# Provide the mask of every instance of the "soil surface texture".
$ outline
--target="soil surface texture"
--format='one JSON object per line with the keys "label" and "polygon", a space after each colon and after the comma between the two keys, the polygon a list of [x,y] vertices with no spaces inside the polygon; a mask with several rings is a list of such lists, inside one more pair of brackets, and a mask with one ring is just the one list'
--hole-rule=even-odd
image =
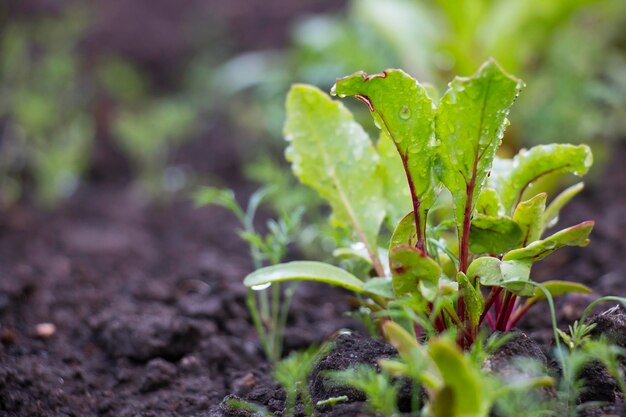
{"label": "soil surface texture", "polygon": [[[126,172],[120,178],[109,178],[112,172],[129,171],[127,161],[109,160],[105,153],[92,169],[90,180],[74,197],[49,213],[24,205],[2,210],[0,218],[0,416],[85,417],[207,417],[247,415],[224,406],[222,400],[229,395],[254,401],[279,412],[286,396],[270,378],[271,369],[263,355],[245,305],[246,290],[241,281],[252,268],[246,245],[236,237],[237,221],[220,208],[195,209],[183,198],[164,204],[148,204],[131,191]],[[589,248],[564,248],[533,269],[535,279],[565,279],[583,282],[593,288],[596,294],[564,296],[557,304],[557,315],[561,326],[576,320],[586,305],[600,294],[626,295],[626,192],[626,140],[613,144],[613,161],[598,181],[590,184],[562,213],[560,225],[571,225],[587,219],[597,220]],[[157,68],[156,80],[164,85],[177,70],[175,61],[191,52],[178,31],[190,17],[171,12],[180,3],[176,0],[140,1],[118,0],[99,3],[101,22],[84,46],[90,50],[96,44]],[[247,50],[284,46],[294,17],[303,9],[315,12],[339,7],[338,2],[305,0],[272,2],[252,1],[219,2],[195,0],[200,10],[211,10],[232,34],[232,47]],[[301,284],[293,301],[287,326],[285,353],[327,340],[345,328],[363,330],[360,324],[344,314],[351,309],[345,292],[323,285]],[[213,177],[228,176],[228,184],[244,194],[254,187],[242,181],[231,127],[216,123],[197,141],[184,145],[175,157]],[[384,343],[353,335],[336,339],[346,352],[335,351],[317,366],[311,385],[316,400],[333,394],[322,383],[321,369],[341,369],[358,362],[375,363],[378,358],[393,356],[396,351]],[[108,20],[117,22],[134,3],[151,10],[154,19],[168,19],[173,29],[160,50],[131,43],[148,37],[138,36],[135,20],[126,15],[127,27],[110,37]],[[552,336],[547,309],[538,305],[518,325],[529,336],[510,352],[522,352],[545,362]],[[601,369],[588,368],[588,378],[599,378],[605,387],[581,400],[619,400],[619,394]],[[325,416],[351,416],[363,411],[362,395],[352,393],[353,401],[318,411]],[[623,318],[599,323],[622,346],[626,332],[620,332]],[[52,0],[31,0],[20,4],[26,14],[45,5],[60,3]],[[616,405],[604,414],[625,415]],[[603,411],[592,408],[587,416],[602,416]],[[258,12],[269,14],[260,20]],[[120,170],[110,168],[120,162]]]}
{"label": "soil surface texture", "polygon": [[[230,394],[257,400],[277,410],[285,396],[272,381],[245,306],[245,290],[240,280],[251,268],[245,247],[233,233],[237,223],[222,209],[195,209],[183,201],[164,206],[148,205],[122,186],[83,188],[74,198],[53,212],[45,214],[22,205],[4,214],[0,229],[0,414],[11,416],[189,416],[221,415],[221,399]],[[563,252],[553,264],[542,265],[537,271],[562,271],[562,275],[582,279],[600,293],[625,294],[616,277],[624,271],[623,241],[614,230],[623,227],[623,197],[624,174],[615,163],[607,180],[592,186],[563,215],[566,224],[592,217],[593,209],[600,212],[592,244],[587,248]],[[342,328],[359,328],[359,324],[343,315],[350,308],[344,293],[323,285],[301,285],[288,322],[287,352],[320,342]],[[556,310],[561,321],[566,322],[592,298],[585,296],[584,300],[575,297],[563,299]],[[530,337],[550,333],[549,325],[538,311],[520,323]],[[372,355],[391,355],[388,345],[379,352],[367,352],[368,343],[355,343],[365,360],[372,362]],[[360,409],[354,402],[326,411],[329,415],[347,415]],[[612,321],[605,330],[621,343],[622,334]],[[610,387],[601,394],[614,396],[615,390]],[[625,155],[623,147],[616,154]]]}

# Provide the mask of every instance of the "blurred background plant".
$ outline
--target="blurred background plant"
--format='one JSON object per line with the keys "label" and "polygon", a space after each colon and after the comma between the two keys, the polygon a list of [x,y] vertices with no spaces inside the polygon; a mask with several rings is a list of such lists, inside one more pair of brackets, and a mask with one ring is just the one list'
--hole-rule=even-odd
{"label": "blurred background plant", "polygon": [[[291,82],[307,82],[328,89],[335,79],[361,69],[373,73],[389,67],[400,67],[441,91],[454,73],[471,74],[488,56],[493,56],[510,72],[518,74],[527,82],[505,140],[505,153],[538,143],[595,141],[598,160],[610,141],[626,137],[626,34],[626,3],[621,0],[466,0],[350,0],[341,2],[299,0],[293,3],[269,4],[258,1],[246,4],[195,0],[184,6],[173,0],[119,0],[108,2],[10,0],[0,5],[0,172],[0,196],[5,203],[31,198],[48,207],[72,194],[82,183],[115,177],[138,186],[147,197],[165,200],[174,193],[188,190],[199,182],[221,187],[242,187],[247,195],[252,188],[273,185],[265,200],[279,213],[307,207],[302,223],[312,225],[296,238],[303,247],[325,246],[324,253],[341,244],[342,236],[319,231],[327,212],[316,195],[296,185],[283,158],[282,126],[284,97]],[[375,131],[362,107],[353,107],[358,119]],[[281,21],[280,32],[272,26]],[[256,13],[242,13],[252,7]]]}
{"label": "blurred background plant", "polygon": [[[284,84],[297,80],[325,87],[332,85],[334,79],[361,69],[371,73],[390,67],[401,67],[421,81],[432,83],[441,91],[454,74],[470,74],[487,58],[494,57],[511,73],[520,74],[529,86],[520,98],[522,110],[515,115],[522,124],[516,126],[516,145],[563,141],[563,126],[568,133],[568,141],[577,142],[597,138],[610,139],[624,132],[623,118],[617,117],[626,111],[624,63],[624,26],[626,22],[626,4],[619,0],[560,0],[548,2],[533,0],[478,0],[474,1],[428,0],[351,0],[342,13],[305,16],[293,28],[291,50],[239,55],[224,64],[214,75],[226,93],[240,92],[254,86],[256,96],[264,100],[283,97]],[[281,104],[265,107],[265,126],[277,135],[280,125],[273,122],[281,111]],[[258,111],[258,103],[249,103],[249,111]]]}
{"label": "blurred background plant", "polygon": [[76,11],[56,18],[43,17],[34,21],[10,21],[3,31],[0,49],[0,69],[2,76],[0,87],[0,118],[2,122],[0,149],[0,197],[4,205],[17,200],[27,189],[22,183],[32,181],[35,197],[41,205],[50,206],[73,192],[88,163],[88,153],[94,139],[94,124],[89,111],[91,89],[81,70],[76,53],[77,44],[86,24],[85,16]]}
{"label": "blurred background plant", "polygon": [[[194,138],[202,105],[189,97],[189,91],[179,86],[186,77],[180,75],[170,80],[153,66],[147,65],[119,48],[104,46],[92,48],[98,42],[98,20],[103,18],[95,6],[79,2],[69,2],[48,7],[36,2],[9,2],[0,6],[0,199],[5,206],[21,200],[33,200],[40,206],[49,208],[71,195],[87,177],[93,176],[104,149],[105,159],[112,155],[119,160],[104,168],[110,170],[121,164],[135,178],[141,192],[151,198],[162,199],[173,192],[180,191],[193,175],[171,163],[177,144]],[[186,71],[186,64],[180,64],[182,72]],[[114,177],[116,173],[104,174]]]}

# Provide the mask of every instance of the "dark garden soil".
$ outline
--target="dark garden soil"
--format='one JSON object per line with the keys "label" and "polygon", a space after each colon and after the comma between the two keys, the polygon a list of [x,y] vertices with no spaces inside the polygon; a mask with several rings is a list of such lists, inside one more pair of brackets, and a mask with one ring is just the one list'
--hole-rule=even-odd
{"label": "dark garden soil", "polygon": [[[45,215],[23,208],[4,214],[0,231],[0,415],[23,416],[134,416],[138,415],[181,416],[204,415],[228,393],[236,392],[255,381],[251,372],[264,372],[266,366],[245,308],[242,278],[250,266],[244,247],[232,233],[236,225],[228,215],[219,209],[196,210],[181,202],[166,208],[143,205],[128,192],[111,189],[86,190],[54,213]],[[341,315],[348,307],[340,294],[323,287],[302,287],[294,303],[287,339],[289,349],[303,348],[322,339],[341,327],[354,327],[354,323]]]}
{"label": "dark garden soil", "polygon": [[[259,346],[244,303],[245,291],[240,281],[251,267],[244,246],[234,235],[235,221],[221,209],[195,209],[183,201],[164,206],[146,205],[123,186],[100,186],[85,189],[53,213],[46,214],[21,206],[2,214],[0,229],[0,416],[196,416],[221,415],[220,401],[229,393],[264,403],[272,409],[279,409],[284,395],[268,378],[269,369]],[[620,282],[626,263],[623,241],[626,173],[621,162],[626,155],[626,145],[620,144],[614,153],[616,158],[604,180],[591,187],[567,210],[562,220],[568,224],[591,217],[598,221],[591,246],[583,250],[568,250],[537,270],[553,277],[581,279],[600,293],[626,294]],[[294,302],[288,326],[287,351],[300,348],[327,338],[340,328],[359,326],[342,314],[350,308],[343,293],[325,286],[302,285]],[[591,297],[570,297],[558,304],[557,313],[562,321],[573,320]],[[521,324],[523,329],[539,340],[549,329],[547,321],[538,313],[529,315]],[[343,404],[328,415],[349,414],[360,408],[355,404]],[[387,346],[380,344],[376,356],[393,354]],[[352,343],[365,351],[372,341]],[[372,353],[363,352],[364,360],[372,362]]]}

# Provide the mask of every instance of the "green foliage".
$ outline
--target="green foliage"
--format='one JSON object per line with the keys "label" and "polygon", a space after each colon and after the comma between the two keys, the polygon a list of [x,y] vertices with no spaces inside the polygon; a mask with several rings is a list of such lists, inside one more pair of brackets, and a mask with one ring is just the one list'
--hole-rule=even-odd
{"label": "green foliage", "polygon": [[[375,304],[379,319],[386,314],[400,322],[413,320],[430,335],[453,329],[459,334],[458,343],[469,348],[486,322],[492,330],[509,330],[535,302],[542,300],[531,277],[532,265],[563,246],[586,246],[594,222],[584,222],[543,238],[544,231],[558,216],[558,211],[579,191],[580,186],[567,190],[547,206],[547,193],[532,194],[532,183],[541,177],[567,173],[583,175],[591,165],[591,153],[585,145],[543,145],[522,151],[511,160],[494,156],[508,122],[507,114],[523,83],[503,71],[495,61],[489,60],[471,78],[455,78],[437,106],[432,102],[425,88],[401,70],[389,70],[373,75],[358,73],[338,80],[331,93],[342,97],[353,95],[366,105],[381,133],[380,146],[374,147],[364,130],[354,120],[348,110],[314,87],[295,85],[288,96],[285,134],[289,145],[287,156],[296,175],[328,201],[333,210],[333,224],[358,240],[352,245],[363,250],[340,250],[335,254],[342,258],[365,259],[366,270],[356,276],[336,267],[315,262],[292,262],[259,269],[246,278],[245,285],[258,288],[277,282],[305,279],[329,283],[352,290],[362,297],[364,305]],[[398,210],[389,207],[407,207],[407,193],[410,212],[400,219],[391,236],[388,252],[378,250],[386,231],[379,231],[384,218],[398,219]],[[546,290],[553,295],[576,291],[588,292],[588,287],[551,282]],[[409,307],[411,313],[400,319],[404,297],[409,297],[418,308]],[[404,175],[405,181],[390,180],[390,175]],[[397,153],[395,160],[388,152],[393,144]],[[383,184],[404,190],[382,190]],[[490,288],[491,293],[485,298],[481,288]],[[517,298],[527,298],[527,304],[518,303]],[[377,155],[379,149],[385,149],[385,156]],[[381,253],[386,253],[389,260],[381,259]]]}
{"label": "green foliage", "polygon": [[396,403],[399,387],[397,382],[392,381],[386,373],[379,373],[374,368],[364,365],[342,371],[335,371],[328,374],[331,381],[336,384],[343,386],[349,386],[363,392],[367,399],[367,407],[373,412],[383,417],[394,417],[398,415]]}
{"label": "green foliage", "polygon": [[557,329],[560,337],[569,349],[576,349],[581,347],[586,341],[589,337],[594,328],[598,325],[594,323],[589,324],[581,323],[575,320],[574,324],[569,326],[569,334],[559,329]]}
{"label": "green foliage", "polygon": [[422,387],[426,392],[428,399],[427,405],[414,407],[414,411],[421,409],[423,414],[435,417],[479,417],[488,415],[497,401],[515,395],[532,393],[535,388],[549,386],[553,383],[552,379],[540,373],[536,376],[531,376],[513,383],[502,380],[499,376],[487,373],[482,367],[484,357],[507,340],[501,338],[479,339],[479,343],[473,347],[472,352],[464,352],[459,348],[451,337],[437,337],[431,339],[423,346],[416,342],[414,337],[396,323],[388,322],[383,325],[386,338],[398,349],[400,358],[384,360],[380,363],[381,368],[392,375],[408,377],[413,383]]}
{"label": "green foliage", "polygon": [[160,197],[164,188],[164,172],[170,150],[176,144],[189,137],[193,130],[193,126],[196,116],[195,111],[191,105],[175,99],[168,98],[135,108],[128,106],[120,111],[113,125],[113,132],[119,144],[132,160],[138,169],[139,181],[144,190],[152,197]]}
{"label": "green foliage", "polygon": [[296,261],[289,263],[271,266],[254,272],[246,277],[244,284],[249,287],[262,287],[268,284],[295,279],[300,280],[306,280],[322,282],[343,287],[357,293],[363,293],[364,282],[351,274],[340,268],[320,262],[304,261]]}
{"label": "green foliage", "polygon": [[[273,373],[274,378],[281,386],[285,390],[286,396],[281,416],[286,417],[293,417],[296,412],[296,405],[299,400],[302,405],[303,403],[304,413],[307,417],[315,417],[315,407],[308,388],[308,379],[319,357],[329,350],[330,345],[326,345],[319,348],[314,346],[302,352],[293,352],[288,356],[282,360],[276,363]],[[226,405],[235,409],[254,413],[255,416],[272,417],[275,416],[262,406],[235,398],[229,398],[224,401]],[[327,404],[330,405],[343,401],[348,398],[342,397],[338,397],[319,402],[318,406]]]}
{"label": "green foliage", "polygon": [[320,349],[313,347],[305,351],[291,353],[288,357],[277,363],[273,374],[275,379],[283,388],[286,392],[285,409],[283,416],[287,417],[293,416],[296,403],[298,399],[303,403],[306,415],[310,417],[315,417],[314,404],[308,389],[308,379],[316,363],[316,360],[320,352],[325,352],[327,348]]}
{"label": "green foliage", "polygon": [[94,154],[93,149],[97,133],[99,140],[108,141],[110,135],[130,159],[146,191],[153,197],[162,197],[165,191],[178,191],[187,179],[181,170],[167,170],[167,153],[180,141],[189,137],[194,131],[198,105],[186,97],[160,94],[157,98],[150,89],[147,74],[119,57],[90,54],[87,63],[81,46],[91,22],[85,5],[76,4],[61,8],[57,15],[14,15],[2,28],[0,43],[0,118],[3,128],[0,144],[0,203],[5,204],[32,197],[40,205],[49,208],[73,193],[80,184]]}
{"label": "green foliage", "polygon": [[459,230],[460,239],[469,238],[469,230],[462,222],[473,209],[485,179],[490,170],[495,153],[501,142],[505,128],[508,124],[507,116],[509,109],[523,85],[521,81],[505,74],[495,62],[491,61],[484,65],[474,77],[465,79],[457,78],[451,82],[450,87],[443,97],[437,109],[436,124],[436,136],[440,144],[438,175],[442,182],[452,193],[457,225],[463,225]]}
{"label": "green foliage", "polygon": [[[496,334],[488,339],[479,337],[469,353],[462,351],[454,341],[454,334],[447,334],[432,338],[422,345],[406,330],[395,322],[386,322],[383,326],[385,337],[399,351],[399,356],[391,359],[382,359],[378,364],[382,372],[362,366],[339,373],[341,383],[358,389],[367,394],[368,405],[375,404],[372,410],[383,415],[397,415],[396,406],[390,399],[396,399],[399,377],[406,378],[402,384],[412,383],[414,388],[412,412],[422,416],[443,417],[480,417],[496,413],[505,417],[524,416],[577,416],[581,408],[576,404],[584,386],[581,376],[584,368],[594,362],[602,364],[623,391],[625,384],[624,374],[619,362],[626,352],[602,339],[592,339],[589,334],[594,325],[583,325],[576,323],[571,327],[569,335],[561,332],[569,347],[563,350],[558,343],[554,353],[559,363],[562,374],[551,377],[541,364],[528,358],[512,357],[503,373],[489,373],[483,367],[483,362],[492,353],[511,338]],[[426,403],[420,404],[420,388],[425,393]],[[545,388],[550,388],[554,394],[546,392]]]}
{"label": "green foliage", "polygon": [[48,207],[73,193],[88,162],[88,158],[95,134],[94,122],[87,108],[92,93],[86,80],[81,73],[81,64],[76,53],[80,36],[84,33],[85,19],[80,13],[68,14],[55,19],[49,18],[36,18],[26,23],[17,18],[2,29],[2,38],[0,42],[0,72],[3,78],[0,87],[0,117],[5,123],[0,149],[0,199],[4,203],[12,203],[29,190],[23,186],[23,177],[30,174],[34,181],[34,194],[38,203]]}
{"label": "green foliage", "polygon": [[369,76],[362,72],[338,80],[331,91],[331,95],[339,95],[340,97],[353,96],[364,102],[368,107],[377,125],[382,131],[382,135],[392,140],[401,159],[410,191],[418,238],[417,246],[422,249],[425,230],[425,215],[435,201],[433,164],[435,157],[435,148],[432,142],[435,116],[432,102],[425,89],[407,74],[400,70],[388,70],[382,73]]}
{"label": "green foliage", "polygon": [[500,193],[502,203],[506,211],[511,211],[514,205],[518,205],[522,199],[525,191],[533,182],[547,175],[570,172],[580,176],[587,172],[593,161],[590,149],[584,145],[575,146],[573,145],[554,144],[550,145],[539,145],[527,150],[521,150],[507,166],[505,177],[501,177],[502,171],[496,171],[493,180]]}
{"label": "green foliage", "polygon": [[[285,123],[285,135],[289,145],[286,151],[287,158],[291,161],[293,171],[300,180],[314,189],[329,202],[333,210],[332,222],[339,226],[352,228],[361,242],[365,244],[370,254],[374,253],[378,233],[385,214],[382,193],[382,180],[378,174],[376,152],[365,132],[354,120],[349,111],[341,104],[330,99],[326,94],[311,86],[297,85],[292,88],[287,98],[288,117]],[[372,261],[382,275],[377,258],[372,255]]]}
{"label": "green foliage", "polygon": [[[259,268],[268,263],[272,265],[282,261],[286,254],[288,245],[292,242],[299,228],[302,210],[294,210],[289,215],[285,214],[278,220],[267,221],[268,234],[264,235],[256,231],[254,223],[257,210],[268,190],[264,189],[258,191],[251,196],[245,210],[237,202],[233,191],[214,187],[202,187],[194,193],[193,198],[197,206],[215,205],[227,209],[236,216],[243,228],[238,235],[247,242],[255,268]],[[289,306],[296,289],[292,285],[282,292],[279,283],[281,270],[277,275],[271,276],[272,279],[255,284],[253,275],[247,278],[250,288],[247,303],[251,316],[267,358],[274,363],[278,362],[282,355],[283,339]],[[340,280],[349,280],[350,274],[344,270],[325,264],[317,263],[323,273],[326,273],[327,282],[336,283]],[[304,278],[314,273],[315,269],[309,266],[305,269],[300,266]],[[287,270],[296,275],[298,270],[297,263]],[[355,278],[358,283],[351,290],[358,290],[362,282]],[[340,278],[334,277],[332,273],[339,274]],[[271,286],[271,297],[267,290]],[[301,262],[307,266],[307,262]]]}

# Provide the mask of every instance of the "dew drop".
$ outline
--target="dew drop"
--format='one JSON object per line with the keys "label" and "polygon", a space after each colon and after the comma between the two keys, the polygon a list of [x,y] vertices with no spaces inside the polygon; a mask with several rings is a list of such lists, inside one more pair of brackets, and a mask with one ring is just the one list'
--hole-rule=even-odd
{"label": "dew drop", "polygon": [[548,249],[554,249],[557,245],[557,243],[553,241],[548,240],[544,242],[544,247]]}
{"label": "dew drop", "polygon": [[270,287],[271,286],[271,282],[267,282],[267,283],[251,286],[251,289],[255,291],[261,291],[266,289]]}
{"label": "dew drop", "polygon": [[362,242],[355,242],[350,245],[350,246],[352,250],[357,251],[361,251],[366,250],[366,247],[364,243]]}
{"label": "dew drop", "polygon": [[411,118],[411,112],[408,106],[406,105],[404,105],[400,111],[399,113],[399,117],[404,120],[407,120]]}

